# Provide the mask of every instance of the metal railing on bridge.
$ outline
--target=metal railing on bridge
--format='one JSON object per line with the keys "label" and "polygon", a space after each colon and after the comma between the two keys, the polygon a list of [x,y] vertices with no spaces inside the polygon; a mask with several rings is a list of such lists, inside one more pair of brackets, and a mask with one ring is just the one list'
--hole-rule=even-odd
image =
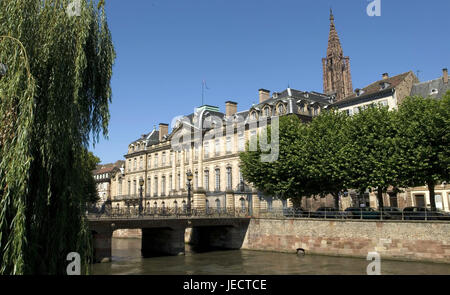
{"label": "metal railing on bridge", "polygon": [[403,210],[390,208],[378,210],[375,210],[371,208],[352,208],[342,211],[332,208],[327,208],[323,210],[312,211],[292,208],[274,209],[261,209],[259,212],[259,217],[266,218],[281,218],[326,219],[369,220],[395,220],[440,221],[450,221],[450,213],[440,210],[432,211],[428,209],[417,207],[410,207]]}
{"label": "metal railing on bridge", "polygon": [[189,213],[188,209],[176,208],[145,208],[140,211],[139,208],[129,207],[131,208],[104,208],[102,211],[95,208],[90,208],[87,212],[88,218],[105,219],[122,218],[133,219],[137,218],[154,219],[184,218],[241,218],[250,217],[248,209],[237,209],[233,210],[225,208],[213,208],[200,209],[192,208]]}

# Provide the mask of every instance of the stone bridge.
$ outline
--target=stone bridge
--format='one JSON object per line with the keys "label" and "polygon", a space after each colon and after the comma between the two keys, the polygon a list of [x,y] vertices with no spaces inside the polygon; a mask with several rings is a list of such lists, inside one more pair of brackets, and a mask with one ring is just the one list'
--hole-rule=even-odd
{"label": "stone bridge", "polygon": [[192,228],[191,243],[196,246],[202,246],[227,249],[240,249],[244,240],[245,235],[250,221],[250,217],[180,217],[178,216],[157,218],[144,216],[131,218],[123,217],[101,217],[89,216],[89,226],[93,236],[95,262],[102,262],[109,261],[111,257],[111,252],[112,236],[114,231],[120,229],[142,229],[142,241],[141,252],[144,257],[167,255],[182,255],[185,251],[185,234],[186,228]]}

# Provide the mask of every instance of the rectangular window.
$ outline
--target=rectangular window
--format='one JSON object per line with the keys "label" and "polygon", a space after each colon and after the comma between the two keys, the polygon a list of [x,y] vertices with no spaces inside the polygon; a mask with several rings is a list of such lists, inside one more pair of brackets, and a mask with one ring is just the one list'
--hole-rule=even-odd
{"label": "rectangular window", "polygon": [[221,150],[220,143],[220,139],[216,139],[215,142],[215,154],[216,156],[220,156]]}
{"label": "rectangular window", "polygon": [[151,194],[151,178],[148,178],[147,183],[147,195],[150,196]]}
{"label": "rectangular window", "polygon": [[132,195],[131,194],[131,181],[128,181],[128,196]]}
{"label": "rectangular window", "polygon": [[161,195],[164,196],[165,196],[166,184],[166,179],[164,175],[161,180]]}
{"label": "rectangular window", "polygon": [[136,180],[133,180],[133,195],[136,196],[137,192],[137,185]]}
{"label": "rectangular window", "polygon": [[245,151],[245,138],[244,133],[242,130],[240,133],[239,131],[238,138],[238,151],[241,152]]}
{"label": "rectangular window", "polygon": [[198,160],[199,150],[199,148],[197,144],[195,145],[194,154],[194,159],[197,160]]}
{"label": "rectangular window", "polygon": [[204,181],[205,191],[209,191],[209,171],[207,170],[205,171],[204,172]]}
{"label": "rectangular window", "polygon": [[198,189],[198,171],[196,171],[194,175],[194,185],[195,189]]}
{"label": "rectangular window", "polygon": [[154,179],[154,196],[156,197],[158,194],[158,179],[156,176]]}
{"label": "rectangular window", "polygon": [[178,182],[177,190],[180,191],[181,189],[181,174],[179,173],[177,177],[178,179],[177,184]]}
{"label": "rectangular window", "polygon": [[173,188],[173,178],[171,174],[169,177],[169,193]]}
{"label": "rectangular window", "polygon": [[228,154],[232,153],[232,141],[231,137],[227,137],[226,140],[226,153]]}
{"label": "rectangular window", "polygon": [[141,171],[143,168],[143,157],[140,157],[139,167]]}
{"label": "rectangular window", "polygon": [[137,168],[137,160],[135,157],[134,160],[133,170],[134,172]]}
{"label": "rectangular window", "polygon": [[154,168],[157,168],[159,163],[158,162],[158,154],[155,154],[154,159]]}
{"label": "rectangular window", "polygon": [[209,144],[210,143],[206,142],[204,144],[204,158],[207,158],[205,159],[209,158]]}
{"label": "rectangular window", "polygon": [[151,157],[149,157],[148,160],[148,169],[151,169]]}
{"label": "rectangular window", "polygon": [[162,167],[165,167],[166,163],[166,154],[164,151],[162,154],[162,159],[161,157],[162,161]]}
{"label": "rectangular window", "polygon": [[130,172],[131,170],[131,165],[132,167],[131,160],[131,159],[128,160],[127,171]]}
{"label": "rectangular window", "polygon": [[215,191],[218,192],[220,191],[220,169],[216,169],[215,172]]}
{"label": "rectangular window", "polygon": [[416,195],[415,197],[416,207],[425,207],[425,199],[424,195]]}

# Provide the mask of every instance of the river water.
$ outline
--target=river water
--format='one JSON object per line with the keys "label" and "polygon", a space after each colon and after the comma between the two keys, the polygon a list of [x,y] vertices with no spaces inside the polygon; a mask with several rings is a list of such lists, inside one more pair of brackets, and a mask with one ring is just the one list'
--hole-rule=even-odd
{"label": "river water", "polygon": [[[207,252],[197,251],[186,245],[186,256],[175,256],[148,258],[142,258],[140,251],[141,239],[119,238],[113,238],[112,263],[97,264],[93,265],[92,274],[97,275],[219,275],[343,275],[365,275],[369,262],[364,259],[307,255],[302,257],[292,254],[241,250],[219,251],[211,251]],[[390,275],[422,275],[430,274],[439,275],[450,275],[450,264],[404,262],[381,260],[381,274]]]}

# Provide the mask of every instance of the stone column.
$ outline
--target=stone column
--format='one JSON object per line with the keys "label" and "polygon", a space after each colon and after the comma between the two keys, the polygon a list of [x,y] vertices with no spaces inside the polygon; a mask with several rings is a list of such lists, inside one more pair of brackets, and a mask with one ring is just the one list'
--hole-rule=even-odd
{"label": "stone column", "polygon": [[92,231],[93,235],[93,239],[94,257],[95,262],[98,263],[110,262],[112,253],[111,248],[113,229],[109,227],[102,227]]}
{"label": "stone column", "polygon": [[235,214],[235,196],[233,191],[231,190],[227,190],[226,193],[226,201],[227,207],[226,209],[229,213],[234,214]]}
{"label": "stone column", "polygon": [[200,187],[196,190],[194,190],[193,197],[193,208],[197,210],[201,211],[205,210],[206,206],[206,191],[202,188]]}
{"label": "stone column", "polygon": [[252,189],[252,216],[255,217],[259,217],[260,211],[260,202],[257,190],[256,189]]}

